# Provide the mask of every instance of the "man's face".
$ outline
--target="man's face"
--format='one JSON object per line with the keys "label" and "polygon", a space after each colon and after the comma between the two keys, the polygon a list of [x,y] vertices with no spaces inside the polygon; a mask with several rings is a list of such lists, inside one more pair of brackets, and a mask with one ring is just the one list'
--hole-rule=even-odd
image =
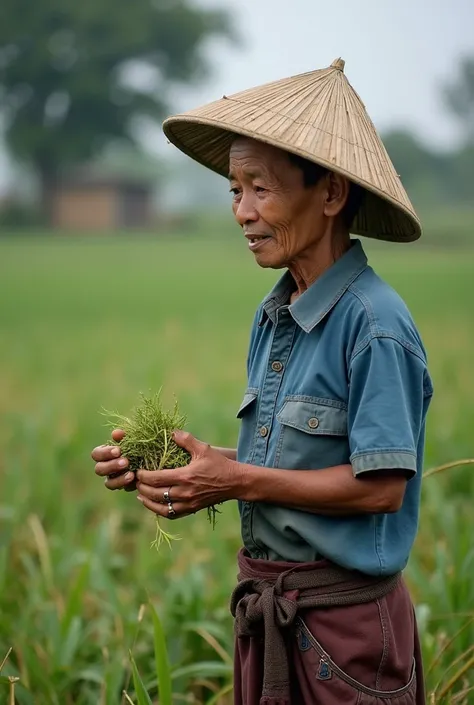
{"label": "man's face", "polygon": [[321,179],[315,186],[305,187],[301,170],[291,162],[287,153],[270,145],[252,139],[239,137],[233,143],[230,150],[229,177],[233,201],[232,205],[235,218],[243,230],[258,264],[263,267],[280,268],[288,266],[317,244],[324,234],[324,206],[327,193],[326,178]]}

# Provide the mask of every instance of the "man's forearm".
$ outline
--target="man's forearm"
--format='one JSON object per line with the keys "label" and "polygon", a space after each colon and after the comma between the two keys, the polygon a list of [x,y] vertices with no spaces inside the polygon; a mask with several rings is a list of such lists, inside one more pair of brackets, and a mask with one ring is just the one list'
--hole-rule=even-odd
{"label": "man's forearm", "polygon": [[238,499],[253,502],[261,502],[290,507],[317,514],[340,516],[342,515],[395,512],[400,508],[406,486],[406,477],[398,471],[388,471],[384,474],[375,473],[354,477],[351,465],[343,465],[317,470],[289,470],[269,468],[238,463],[240,485],[237,489]]}

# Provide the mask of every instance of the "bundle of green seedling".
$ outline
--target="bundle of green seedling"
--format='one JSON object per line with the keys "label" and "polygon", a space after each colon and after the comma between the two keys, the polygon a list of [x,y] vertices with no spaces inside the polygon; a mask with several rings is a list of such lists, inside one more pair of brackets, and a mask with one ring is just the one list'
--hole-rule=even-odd
{"label": "bundle of green seedling", "polygon": [[[166,469],[176,469],[187,465],[192,458],[187,451],[176,444],[172,437],[174,431],[183,429],[186,423],[186,417],[180,413],[177,401],[172,411],[164,410],[161,399],[161,392],[148,397],[141,394],[141,403],[134,408],[129,417],[113,412],[104,411],[103,414],[108,417],[106,425],[114,429],[119,428],[123,430],[125,434],[124,438],[120,441],[109,440],[106,444],[120,447],[122,456],[128,459],[129,463],[128,471],[136,472],[140,469],[151,471]],[[172,540],[179,538],[170,534],[163,529],[157,514],[156,519],[157,528],[156,537],[152,544],[158,549],[164,541],[170,546]],[[214,506],[209,506],[208,511],[209,520],[214,528],[218,509]]]}

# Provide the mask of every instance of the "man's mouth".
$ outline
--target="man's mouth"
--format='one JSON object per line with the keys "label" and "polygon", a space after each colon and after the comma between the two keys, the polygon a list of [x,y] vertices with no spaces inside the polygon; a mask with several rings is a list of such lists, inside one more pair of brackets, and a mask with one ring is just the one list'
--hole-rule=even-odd
{"label": "man's mouth", "polygon": [[266,239],[267,239],[271,236],[267,235],[263,235],[261,236],[257,236],[251,237],[247,236],[248,240],[249,240],[250,244],[255,244],[260,241]]}
{"label": "man's mouth", "polygon": [[256,251],[260,249],[265,247],[265,243],[272,238],[268,235],[255,236],[251,237],[247,235],[248,242],[248,246],[251,251]]}

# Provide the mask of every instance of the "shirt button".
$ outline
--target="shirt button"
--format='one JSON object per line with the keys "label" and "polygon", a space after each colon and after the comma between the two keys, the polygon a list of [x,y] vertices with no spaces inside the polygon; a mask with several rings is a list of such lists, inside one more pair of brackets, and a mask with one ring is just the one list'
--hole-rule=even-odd
{"label": "shirt button", "polygon": [[260,434],[263,438],[267,436],[268,432],[268,428],[266,426],[262,426],[260,429]]}
{"label": "shirt button", "polygon": [[281,362],[279,361],[274,361],[271,366],[273,371],[277,372],[281,372],[283,368],[283,366]]}
{"label": "shirt button", "polygon": [[311,429],[315,429],[318,428],[319,424],[319,422],[318,418],[314,417],[313,417],[308,420],[308,425]]}

